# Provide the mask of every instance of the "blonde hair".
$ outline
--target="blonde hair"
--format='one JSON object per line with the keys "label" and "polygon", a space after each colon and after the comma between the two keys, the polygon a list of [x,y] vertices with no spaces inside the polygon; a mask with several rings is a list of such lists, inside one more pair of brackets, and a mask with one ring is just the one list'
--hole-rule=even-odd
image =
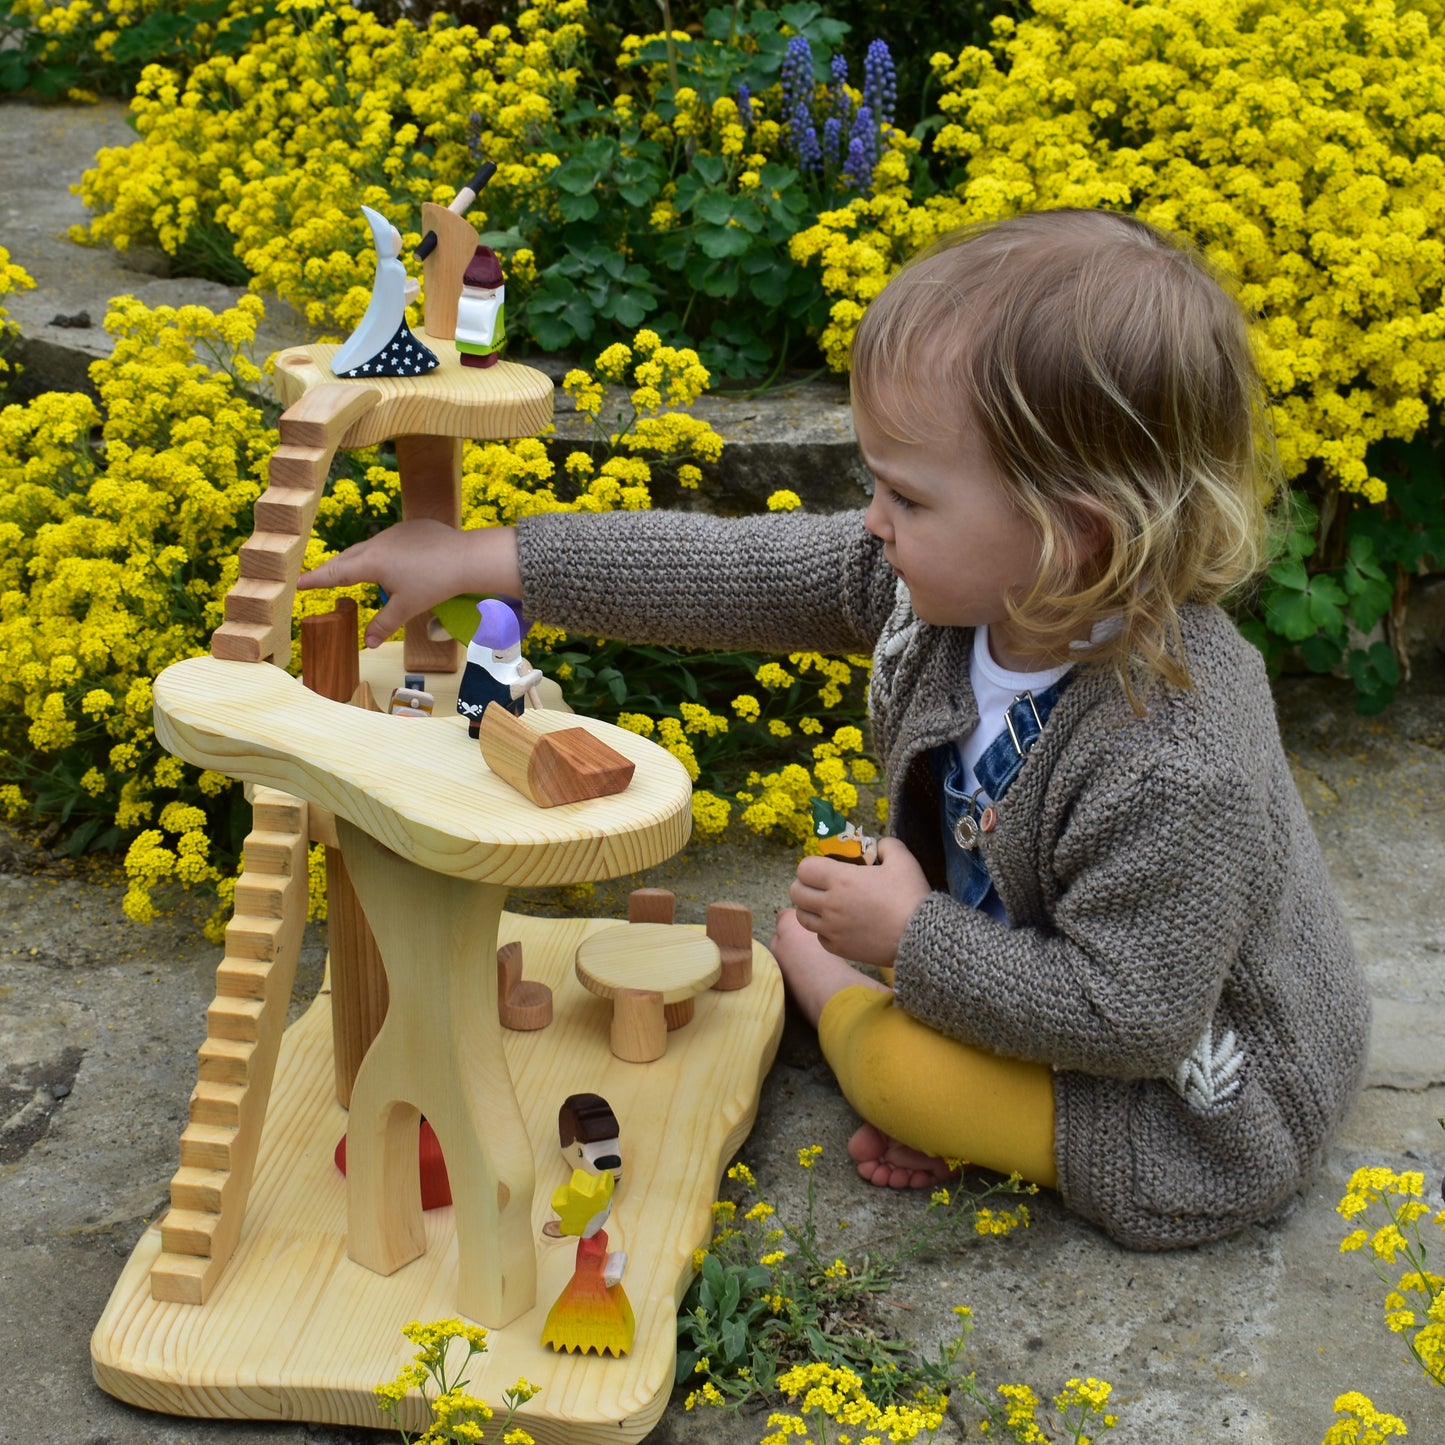
{"label": "blonde hair", "polygon": [[886,434],[907,444],[956,435],[971,423],[980,428],[1017,508],[1039,527],[1042,560],[1032,589],[1009,605],[1015,645],[1042,658],[1064,660],[1080,631],[1108,617],[1118,618],[1118,630],[1090,650],[1089,662],[1114,667],[1135,710],[1154,681],[1190,686],[1178,621],[1180,603],[1218,601],[1258,572],[1268,555],[1267,499],[1274,488],[1275,461],[1263,395],[1241,310],[1194,248],[1132,217],[1096,211],[1061,210],[1028,214],[950,234],[908,263],[868,307],[852,349],[852,398]]}

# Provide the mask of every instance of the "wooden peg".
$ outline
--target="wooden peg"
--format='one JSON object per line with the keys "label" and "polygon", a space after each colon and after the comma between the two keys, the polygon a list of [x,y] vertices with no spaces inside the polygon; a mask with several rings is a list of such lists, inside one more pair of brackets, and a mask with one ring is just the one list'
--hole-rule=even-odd
{"label": "wooden peg", "polygon": [[349,702],[360,685],[359,649],[357,639],[357,603],[352,598],[342,598],[332,612],[304,617],[300,624],[302,660],[302,681],[310,689],[334,701]]}
{"label": "wooden peg", "polygon": [[706,923],[707,936],[717,945],[721,956],[722,973],[713,987],[715,991],[729,991],[744,988],[752,982],[753,958],[752,918],[750,909],[740,903],[716,902],[709,905]]}
{"label": "wooden peg", "polygon": [[610,1046],[614,1055],[623,1061],[641,1063],[651,1062],[663,1056],[666,1049],[667,1029],[661,991],[621,988],[614,993]]}
{"label": "wooden peg", "polygon": [[550,987],[537,982],[523,980],[522,945],[514,941],[501,947],[497,952],[498,1008],[499,1020],[503,1027],[519,1031],[533,1031],[545,1028],[553,1021],[553,996]]}
{"label": "wooden peg", "polygon": [[539,807],[549,807],[623,792],[632,779],[635,765],[585,729],[574,726],[541,732],[494,702],[484,712],[479,732],[480,747],[489,768]]}
{"label": "wooden peg", "polygon": [[630,891],[628,906],[628,923],[653,923],[671,925],[675,922],[675,894],[670,890],[658,888],[643,888]]}

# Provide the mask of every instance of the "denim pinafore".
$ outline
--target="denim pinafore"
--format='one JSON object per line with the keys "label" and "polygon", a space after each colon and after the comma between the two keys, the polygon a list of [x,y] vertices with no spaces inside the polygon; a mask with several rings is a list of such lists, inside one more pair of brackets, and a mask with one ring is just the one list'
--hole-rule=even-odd
{"label": "denim pinafore", "polygon": [[993,811],[1021,771],[1024,761],[1073,674],[1069,673],[1037,693],[1025,691],[1016,696],[1005,714],[1006,728],[989,744],[974,769],[980,787],[970,793],[965,782],[965,765],[953,742],[934,748],[928,758],[941,796],[941,822],[949,893],[971,908],[986,908],[993,884],[979,846],[981,835],[994,827]]}

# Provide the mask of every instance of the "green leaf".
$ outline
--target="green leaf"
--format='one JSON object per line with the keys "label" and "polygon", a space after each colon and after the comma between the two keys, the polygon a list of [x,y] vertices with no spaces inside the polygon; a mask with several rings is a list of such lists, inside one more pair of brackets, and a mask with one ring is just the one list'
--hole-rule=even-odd
{"label": "green leaf", "polygon": [[28,83],[30,71],[25,52],[17,50],[0,51],[0,89],[15,91],[23,90]]}
{"label": "green leaf", "polygon": [[709,190],[700,195],[693,207],[694,214],[703,221],[716,226],[727,226],[733,215],[734,209],[734,199],[724,191],[716,190]]}
{"label": "green leaf", "polygon": [[1301,655],[1307,666],[1314,672],[1325,673],[1332,671],[1340,662],[1344,653],[1344,644],[1337,639],[1318,633],[1302,641],[1300,648]]}
{"label": "green leaf", "polygon": [[634,291],[628,291],[617,295],[610,308],[610,318],[630,330],[634,330],[641,325],[655,305],[653,299],[645,294]]}
{"label": "green leaf", "polygon": [[703,1258],[701,1270],[701,1276],[704,1282],[713,1292],[714,1299],[721,1295],[724,1285],[724,1271],[721,1263],[714,1254],[708,1253]]}
{"label": "green leaf", "polygon": [[747,1329],[739,1319],[724,1319],[721,1325],[721,1338],[724,1358],[730,1363],[746,1359],[748,1352]]}
{"label": "green leaf", "polygon": [[736,1272],[729,1271],[726,1279],[723,1292],[720,1299],[718,1313],[720,1318],[725,1322],[736,1312],[741,1296],[741,1282]]}
{"label": "green leaf", "polygon": [[1272,631],[1292,642],[1300,642],[1316,633],[1319,628],[1313,617],[1308,594],[1302,591],[1281,589],[1268,594],[1264,606],[1266,620]]}
{"label": "green leaf", "polygon": [[[697,239],[700,248],[709,258],[718,259],[739,255],[747,251],[752,243],[748,232],[739,227],[729,226],[703,226],[698,228]],[[736,281],[725,291],[713,291],[709,294],[732,294],[736,289]]]}
{"label": "green leaf", "polygon": [[508,251],[522,247],[525,243],[522,234],[513,227],[512,229],[487,231],[479,234],[477,243],[497,251]]}
{"label": "green leaf", "polygon": [[722,183],[726,174],[726,162],[722,157],[699,153],[693,160],[693,167],[708,185],[714,187]]}
{"label": "green leaf", "polygon": [[1276,563],[1269,569],[1268,577],[1283,587],[1302,592],[1308,588],[1309,578],[1307,570],[1301,561],[1291,558]]}
{"label": "green leaf", "polygon": [[593,219],[599,212],[600,206],[594,192],[583,195],[564,195],[559,199],[558,208],[564,220],[569,222],[586,221]]}

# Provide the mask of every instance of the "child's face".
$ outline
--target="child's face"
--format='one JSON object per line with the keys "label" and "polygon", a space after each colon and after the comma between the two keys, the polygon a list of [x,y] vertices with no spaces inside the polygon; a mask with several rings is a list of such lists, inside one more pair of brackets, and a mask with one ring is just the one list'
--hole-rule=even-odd
{"label": "child's face", "polygon": [[991,650],[1003,666],[1027,660],[1008,651],[1006,598],[1021,596],[1035,579],[1040,561],[1040,537],[1036,525],[1009,504],[1004,482],[981,434],[972,424],[956,435],[914,444],[899,442],[885,433],[864,409],[854,406],[853,418],[863,460],[877,481],[864,523],[884,544],[884,556],[909,587],[914,613],[929,624],[951,626],[990,625]]}

